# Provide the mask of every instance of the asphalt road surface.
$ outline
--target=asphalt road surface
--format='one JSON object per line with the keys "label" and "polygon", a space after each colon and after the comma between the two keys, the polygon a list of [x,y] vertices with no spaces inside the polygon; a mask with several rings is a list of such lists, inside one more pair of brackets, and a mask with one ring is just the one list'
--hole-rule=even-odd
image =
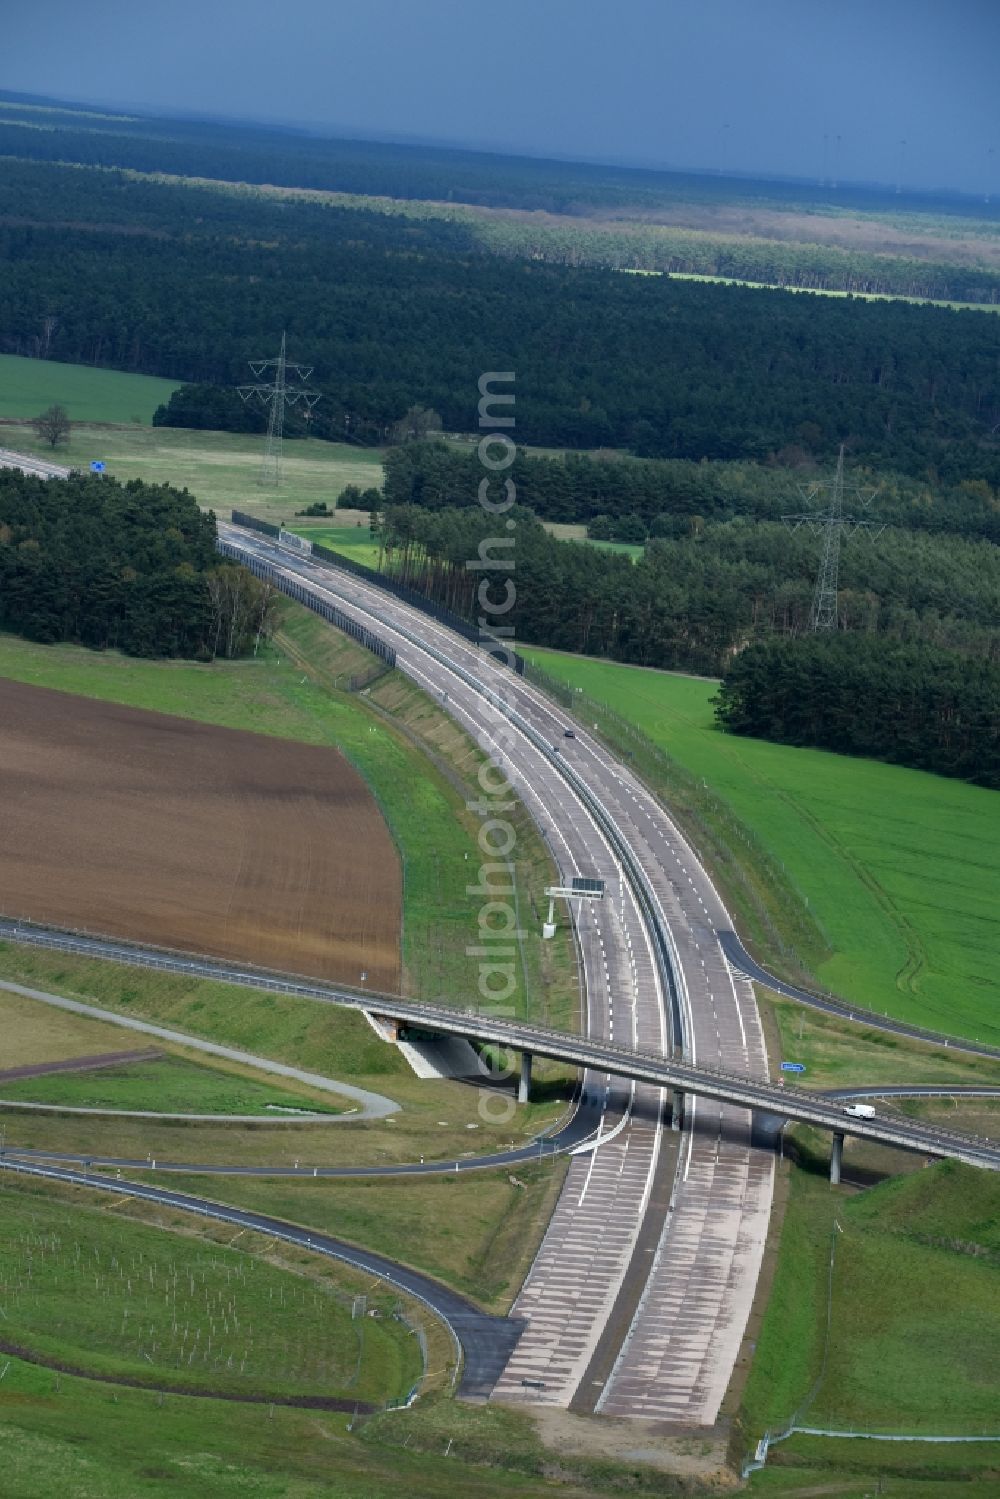
{"label": "asphalt road surface", "polygon": [[44,478],[68,478],[71,470],[57,464],[31,456],[0,448],[0,468],[15,468],[29,475]]}
{"label": "asphalt road surface", "polygon": [[[588,1087],[603,1093],[603,1145],[588,1156],[575,1157],[544,1241],[514,1308],[529,1323],[497,1388],[502,1396],[694,1424],[713,1424],[741,1346],[761,1260],[771,1201],[773,1156],[752,1146],[750,1112],[721,1102],[695,1102],[678,1150],[667,1149],[662,1125],[663,1089],[625,1083],[598,1072],[588,1076]],[[667,1056],[678,1043],[691,1060],[757,1079],[766,1078],[766,1054],[751,983],[734,977],[715,932],[733,925],[705,871],[655,798],[580,725],[571,741],[563,736],[572,721],[558,706],[449,630],[360,579],[296,556],[258,536],[222,524],[220,537],[356,617],[397,649],[397,665],[435,698],[504,769],[543,832],[565,883],[581,875],[605,880],[606,898],[575,912],[584,967],[588,1035]],[[657,946],[668,944],[677,986],[674,996]],[[600,1351],[602,1374],[589,1373]]]}

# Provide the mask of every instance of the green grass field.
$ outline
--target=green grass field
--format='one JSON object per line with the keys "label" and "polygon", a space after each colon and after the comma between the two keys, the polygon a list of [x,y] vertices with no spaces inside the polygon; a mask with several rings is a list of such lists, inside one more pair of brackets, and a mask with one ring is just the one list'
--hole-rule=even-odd
{"label": "green grass field", "polygon": [[[36,1355],[41,1362],[64,1363],[75,1371],[216,1393],[324,1394],[380,1403],[405,1394],[420,1375],[421,1363],[417,1345],[406,1327],[390,1317],[353,1319],[349,1293],[293,1276],[239,1250],[201,1244],[107,1211],[97,1202],[76,1201],[74,1212],[15,1179],[0,1184],[0,1285],[3,1291],[3,1338]],[[374,1303],[388,1312],[392,1299],[383,1292]]]}
{"label": "green grass field", "polygon": [[85,1072],[58,1073],[0,1084],[0,1095],[4,1100],[112,1110],[152,1110],[184,1114],[258,1114],[266,1117],[269,1110],[285,1109],[336,1114],[339,1110],[326,1103],[215,1067],[178,1057],[166,1057]]}
{"label": "green grass field", "polygon": [[[0,1399],[0,1449],[5,1499],[44,1499],[61,1494],[83,1499],[249,1499],[400,1499],[434,1499],[457,1490],[464,1499],[601,1499],[609,1492],[606,1482],[548,1480],[542,1476],[553,1455],[540,1453],[529,1435],[521,1441],[530,1453],[528,1471],[468,1463],[446,1453],[447,1437],[428,1452],[388,1449],[349,1430],[350,1416],[313,1411],[241,1405],[171,1396],[162,1404],[151,1392],[110,1389],[87,1379],[62,1378],[57,1391],[53,1374],[11,1358]],[[664,1489],[651,1483],[629,1487],[633,1499],[652,1499]],[[449,1430],[469,1425],[465,1408],[456,1408]],[[510,1416],[509,1423],[527,1428],[527,1418]]]}
{"label": "green grass field", "polygon": [[815,969],[820,984],[862,1006],[947,1033],[1000,1043],[1000,981],[995,960],[1000,943],[1000,798],[991,791],[904,768],[726,735],[715,729],[711,704],[716,684],[703,680],[530,649],[524,652],[548,671],[619,711],[727,803],[775,859],[807,905],[833,953]]}
{"label": "green grass field", "polygon": [[[909,1435],[1000,1435],[996,1414],[996,1349],[1000,1332],[997,1274],[1000,1266],[1000,1177],[944,1162],[854,1196],[832,1191],[819,1173],[794,1170],[774,1284],[743,1402],[741,1426],[751,1445],[767,1429],[778,1429],[795,1416],[797,1424]],[[997,1448],[886,1447],[795,1437],[773,1449],[767,1470],[753,1479],[753,1491],[782,1492],[781,1469],[807,1461],[814,1480],[839,1478],[842,1462],[875,1469],[881,1460],[917,1479],[947,1481],[957,1465],[987,1474],[1000,1460]],[[823,1368],[831,1247],[834,1255],[828,1354]],[[902,1484],[886,1492],[923,1494]]]}
{"label": "green grass field", "polygon": [[351,482],[363,488],[381,485],[381,452],[314,440],[287,440],[284,445],[284,477],[280,489],[262,488],[257,481],[265,441],[261,436],[133,425],[119,429],[79,426],[72,431],[69,442],[51,451],[26,424],[0,427],[0,446],[52,459],[65,466],[87,468],[93,459],[106,461],[108,474],[122,481],[133,478],[190,489],[202,506],[228,518],[228,510],[238,508],[272,521],[294,521],[295,511],[322,499],[332,506],[345,486]]}
{"label": "green grass field", "polygon": [[[73,422],[129,423],[137,426],[149,424],[157,406],[168,401],[178,382],[147,376],[0,354],[0,418],[30,419],[54,404],[62,405]],[[8,441],[9,429],[0,428],[0,446],[21,447],[20,442]],[[56,462],[65,448],[61,446],[55,453]]]}
{"label": "green grass field", "polygon": [[371,540],[369,526],[361,524],[333,526],[321,524],[311,525],[307,520],[299,518],[288,528],[298,534],[344,555],[350,559],[369,567],[377,567],[380,550],[378,543]]}

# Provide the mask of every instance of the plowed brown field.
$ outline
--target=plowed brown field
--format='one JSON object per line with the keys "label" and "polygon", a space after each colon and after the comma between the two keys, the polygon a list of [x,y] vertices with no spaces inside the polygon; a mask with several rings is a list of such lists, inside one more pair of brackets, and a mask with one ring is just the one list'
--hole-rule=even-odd
{"label": "plowed brown field", "polygon": [[217,727],[0,679],[0,913],[358,984],[363,971],[369,987],[394,992],[400,987],[401,869],[394,843],[366,783],[338,751]]}

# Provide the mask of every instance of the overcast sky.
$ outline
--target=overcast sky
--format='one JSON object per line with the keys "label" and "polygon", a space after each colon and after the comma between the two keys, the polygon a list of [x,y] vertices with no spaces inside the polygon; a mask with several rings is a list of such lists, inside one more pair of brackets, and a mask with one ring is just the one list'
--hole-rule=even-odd
{"label": "overcast sky", "polygon": [[826,175],[895,183],[902,162],[904,184],[979,192],[1000,189],[1000,0],[348,0],[163,0],[5,0],[0,7],[0,88],[264,119],[294,121],[388,139],[420,138],[540,154],[819,177]]}

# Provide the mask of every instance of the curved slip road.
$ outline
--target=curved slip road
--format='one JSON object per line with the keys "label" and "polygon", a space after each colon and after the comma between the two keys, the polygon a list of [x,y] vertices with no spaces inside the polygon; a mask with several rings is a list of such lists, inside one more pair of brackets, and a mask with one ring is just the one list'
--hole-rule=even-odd
{"label": "curved slip road", "polygon": [[[348,1114],[321,1117],[346,1122],[385,1117],[399,1111],[400,1105],[385,1096],[266,1058],[159,1026],[152,1023],[9,981],[0,979],[0,989],[74,1013],[148,1035],[244,1065],[256,1070],[297,1081],[320,1091],[352,1099],[358,1106],[357,1110]],[[16,922],[0,921],[0,937],[7,935],[17,939],[19,930]]]}
{"label": "curved slip road", "polygon": [[854,1007],[834,996],[819,995],[778,979],[751,957],[733,930],[719,930],[718,936],[721,947],[739,978],[749,979],[778,994],[832,1015],[882,1031],[942,1046],[956,1051],[993,1058],[1000,1058],[1000,1049],[961,1038],[952,1037],[924,1028],[898,1021],[862,1008]]}
{"label": "curved slip road", "polygon": [[[690,1109],[699,1126],[671,1140],[658,1123],[664,1100],[661,1089],[591,1075],[588,1086],[603,1092],[605,1143],[588,1157],[575,1158],[542,1246],[514,1309],[529,1325],[497,1387],[500,1396],[697,1424],[713,1424],[740,1348],[761,1261],[771,1199],[773,1155],[753,1149],[748,1110],[701,1100]],[[668,816],[646,789],[578,725],[575,740],[562,737],[570,717],[538,691],[445,628],[364,581],[290,553],[259,536],[222,524],[220,538],[250,562],[278,568],[281,580],[332,602],[384,637],[397,651],[397,666],[427,690],[503,768],[544,833],[564,881],[580,874],[605,880],[606,897],[577,914],[586,988],[588,1034],[667,1055],[673,1044],[671,1015],[690,1059],[756,1078],[766,1078],[766,1055],[752,985],[733,976],[715,933],[733,925],[712,884]],[[678,993],[664,992],[657,931],[671,946]],[[470,901],[470,939],[475,938],[475,912]]]}
{"label": "curved slip road", "polygon": [[471,1302],[430,1277],[371,1252],[291,1222],[166,1189],[107,1178],[96,1180],[78,1171],[0,1158],[0,1170],[139,1199],[258,1232],[343,1262],[377,1277],[381,1282],[418,1299],[439,1316],[447,1326],[463,1359],[460,1393],[472,1398],[484,1398],[489,1394],[522,1329],[518,1319],[495,1317],[482,1312]]}
{"label": "curved slip road", "polygon": [[[452,1174],[535,1162],[569,1152],[591,1153],[601,1142],[596,1130],[604,1111],[601,1099],[583,1100],[565,1125],[552,1135],[539,1136],[531,1144],[503,1151],[426,1162],[360,1166],[287,1165],[283,1164],[192,1163],[157,1159],[153,1168],[167,1172],[200,1175],[342,1179]],[[943,1098],[957,1100],[1000,1098],[1000,1086],[915,1084],[907,1085],[871,1085],[825,1090],[825,1096],[832,1099],[895,1098]],[[77,1164],[89,1167],[149,1170],[150,1158],[117,1157],[91,1152],[84,1154],[7,1146],[5,1151],[0,1146],[0,1158],[19,1161],[35,1160]],[[757,1124],[770,1133],[785,1126],[789,1117],[767,1114],[758,1116]],[[217,1120],[234,1116],[176,1116],[146,1115],[141,1117],[176,1117]]]}

